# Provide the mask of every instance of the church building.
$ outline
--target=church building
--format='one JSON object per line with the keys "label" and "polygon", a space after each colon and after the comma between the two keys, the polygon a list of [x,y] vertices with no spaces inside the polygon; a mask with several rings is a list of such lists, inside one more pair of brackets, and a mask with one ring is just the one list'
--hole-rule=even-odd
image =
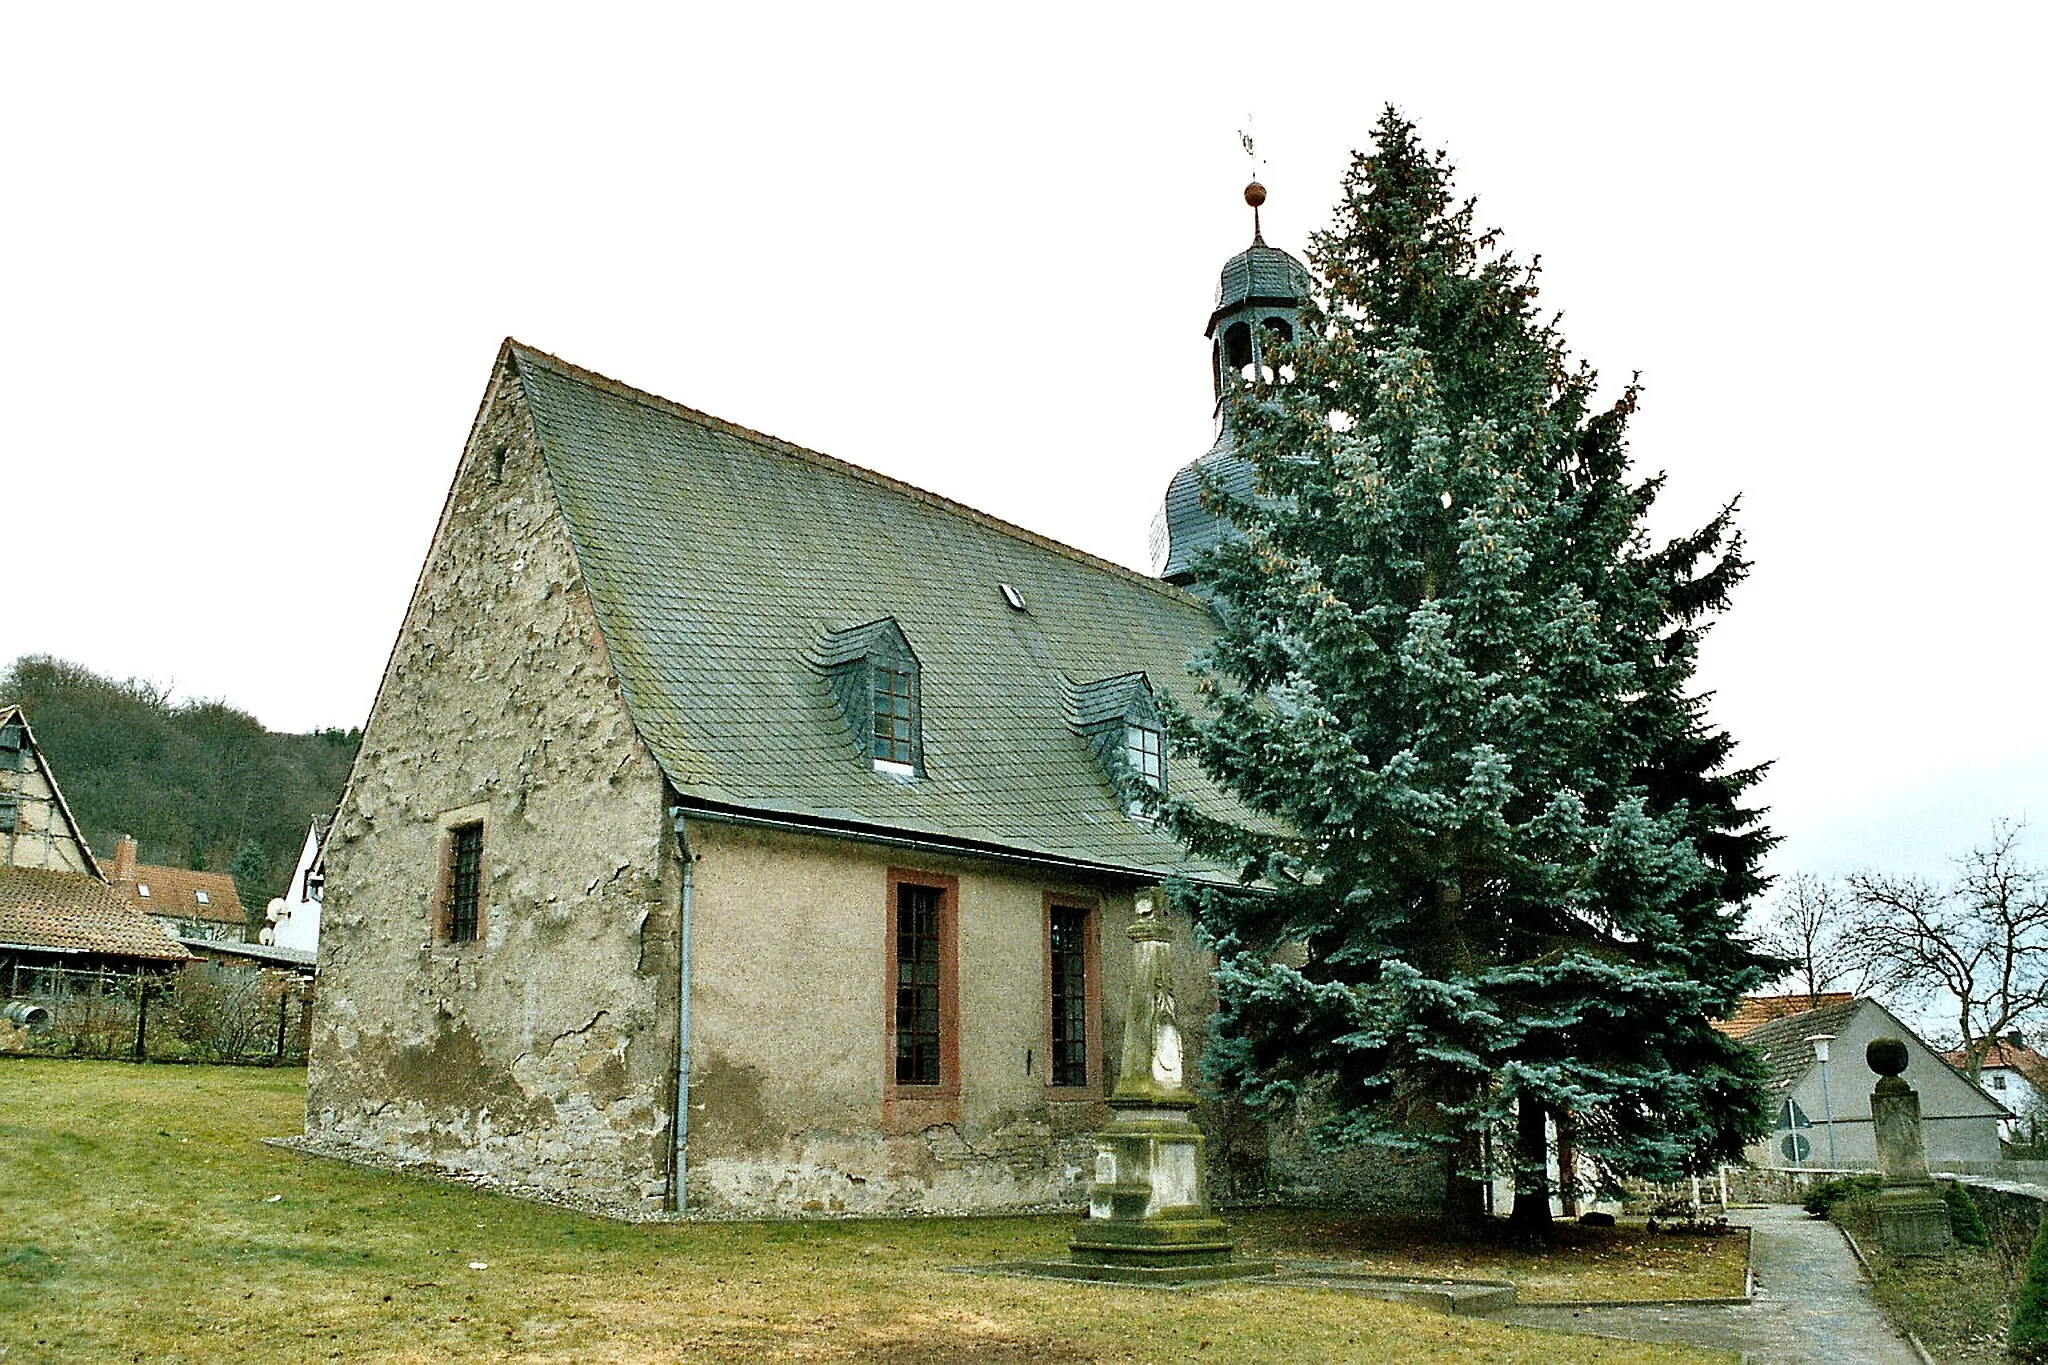
{"label": "church building", "polygon": [[[1142,817],[1145,783],[1230,812],[1230,800],[1165,752],[1157,698],[1195,704],[1187,666],[1217,629],[1211,603],[1185,588],[1191,558],[1220,533],[1197,499],[1202,470],[1247,482],[1227,429],[1225,369],[1260,364],[1263,338],[1290,332],[1308,276],[1299,261],[1258,241],[1227,264],[1209,327],[1221,433],[1213,450],[1174,479],[1154,535],[1162,578],[1146,577],[914,487],[622,385],[510,340],[500,349],[322,854],[321,992],[306,1101],[309,1147],[424,1162],[612,1213],[992,1210],[1081,1201],[1118,1054],[1134,895],[1173,875],[1223,880]],[[1212,1102],[1201,1113],[1220,1190],[1324,1183],[1331,1168]],[[1174,918],[1190,1056],[1198,1055],[1214,996],[1184,916]]]}

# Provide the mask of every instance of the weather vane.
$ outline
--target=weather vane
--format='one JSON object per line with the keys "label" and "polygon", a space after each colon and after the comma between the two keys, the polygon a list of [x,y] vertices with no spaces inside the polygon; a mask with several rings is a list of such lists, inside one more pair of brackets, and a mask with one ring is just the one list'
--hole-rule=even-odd
{"label": "weather vane", "polygon": [[1248,112],[1245,127],[1238,131],[1239,141],[1251,165],[1252,177],[1244,192],[1246,203],[1254,209],[1254,242],[1263,242],[1259,210],[1266,198],[1266,192],[1262,182],[1263,161],[1257,153],[1253,136],[1251,132],[1252,114]]}

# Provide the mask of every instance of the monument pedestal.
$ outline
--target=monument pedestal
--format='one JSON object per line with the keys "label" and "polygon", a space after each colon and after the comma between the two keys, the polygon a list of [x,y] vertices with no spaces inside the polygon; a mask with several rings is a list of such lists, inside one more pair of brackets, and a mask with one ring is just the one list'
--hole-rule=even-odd
{"label": "monument pedestal", "polygon": [[1946,1254],[1952,1247],[1951,1223],[1946,1203],[1932,1182],[1908,1185],[1886,1186],[1876,1197],[1876,1219],[1879,1244],[1889,1254],[1895,1256],[1929,1256]]}
{"label": "monument pedestal", "polygon": [[1116,1116],[1099,1135],[1089,1214],[1069,1245],[1074,1261],[1087,1264],[1167,1269],[1230,1264],[1235,1254],[1224,1223],[1210,1213],[1203,1187],[1203,1136],[1186,1114],[1193,1102],[1136,1102],[1111,1100]]}
{"label": "monument pedestal", "polygon": [[1877,1038],[1868,1044],[1865,1057],[1879,1078],[1870,1100],[1879,1165],[1886,1182],[1875,1201],[1879,1245],[1891,1256],[1943,1255],[1952,1248],[1951,1224],[1946,1204],[1927,1170],[1918,1093],[1901,1077],[1909,1056],[1903,1042],[1895,1038]]}

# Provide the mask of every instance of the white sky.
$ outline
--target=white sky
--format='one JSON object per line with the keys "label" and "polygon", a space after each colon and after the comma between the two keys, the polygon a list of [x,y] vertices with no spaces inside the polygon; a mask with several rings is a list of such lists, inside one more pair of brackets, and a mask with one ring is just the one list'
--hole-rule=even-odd
{"label": "white sky", "polygon": [[1757,572],[1710,643],[1707,674],[1746,760],[1769,759],[1781,869],[1939,868],[2001,813],[2048,818],[2040,620],[2043,435],[2026,413],[2043,367],[2041,7],[1336,5],[929,7],[537,6],[12,6],[0,35],[0,466],[11,503],[0,661],[40,651],[242,705],[279,730],[362,722],[500,338],[507,334],[638,386],[925,486],[1136,568],[1166,480],[1211,439],[1204,325],[1218,266],[1250,238],[1237,133],[1250,110],[1265,166],[1267,239],[1299,252],[1384,102],[1414,118],[1519,251],[1539,253],[1574,347],[1615,379],[1643,372],[1637,464],[1671,475],[1660,530],[1678,532],[1740,492]]}

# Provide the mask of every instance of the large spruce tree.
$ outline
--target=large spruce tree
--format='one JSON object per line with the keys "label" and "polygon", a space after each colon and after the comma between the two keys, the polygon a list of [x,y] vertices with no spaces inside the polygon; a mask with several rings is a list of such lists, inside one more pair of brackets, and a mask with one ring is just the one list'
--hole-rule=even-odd
{"label": "large spruce tree", "polygon": [[1696,534],[1660,546],[1643,526],[1659,482],[1631,478],[1625,445],[1636,389],[1596,406],[1595,378],[1536,309],[1536,272],[1475,229],[1473,204],[1453,199],[1450,167],[1391,109],[1348,174],[1334,225],[1311,242],[1318,283],[1298,338],[1236,397],[1229,415],[1262,495],[1256,504],[1204,494],[1244,530],[1197,566],[1226,627],[1196,671],[1207,708],[1169,716],[1175,741],[1255,817],[1231,823],[1170,802],[1163,818],[1193,849],[1244,869],[1246,888],[1175,887],[1219,955],[1220,1018],[1209,1056],[1216,1079],[1260,1109],[1313,1100],[1325,1142],[1444,1151],[1452,1220],[1477,1214],[1483,1134],[1494,1131],[1517,1151],[1518,1214],[1548,1221],[1542,1158],[1546,1117],[1567,1125],[1579,1152],[1610,1172],[1667,1178],[1735,1156],[1765,1121],[1760,1071],[1748,1052],[1710,1027],[1770,966],[1739,937],[1739,904],[1762,886],[1758,863],[1772,838],[1742,801],[1759,770],[1726,768],[1731,740],[1711,725],[1693,688],[1699,634],[1747,568],[1730,509]]}

